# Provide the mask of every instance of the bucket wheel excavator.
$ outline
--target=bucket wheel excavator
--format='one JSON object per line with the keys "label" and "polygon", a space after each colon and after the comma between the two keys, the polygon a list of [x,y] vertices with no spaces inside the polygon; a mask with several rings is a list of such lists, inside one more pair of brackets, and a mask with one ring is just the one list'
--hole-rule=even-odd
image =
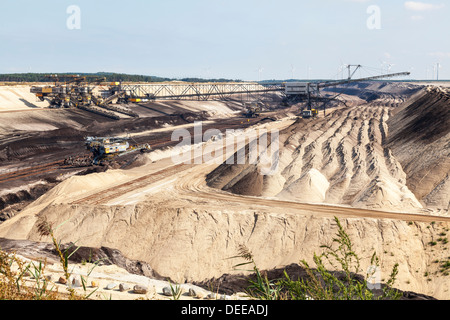
{"label": "bucket wheel excavator", "polygon": [[104,165],[120,157],[137,152],[146,153],[153,149],[149,144],[129,144],[130,137],[96,137],[90,136],[85,138],[85,145],[87,150],[90,151],[90,155],[85,155],[66,158],[63,164],[73,166],[79,166],[81,167],[95,165]]}
{"label": "bucket wheel excavator", "polygon": [[[305,106],[301,111],[301,116],[304,118],[314,118],[318,116],[319,110],[323,109],[325,115],[327,104],[333,101],[341,103],[344,102],[339,98],[343,93],[339,93],[331,97],[326,97],[321,94],[321,89],[341,85],[353,83],[401,76],[406,76],[410,75],[410,72],[403,72],[380,75],[356,79],[352,79],[352,77],[358,69],[362,67],[361,65],[347,65],[349,72],[348,79],[332,81],[314,82],[285,82],[285,88],[286,102],[292,104],[300,102],[306,102]],[[352,73],[351,67],[355,67]]]}

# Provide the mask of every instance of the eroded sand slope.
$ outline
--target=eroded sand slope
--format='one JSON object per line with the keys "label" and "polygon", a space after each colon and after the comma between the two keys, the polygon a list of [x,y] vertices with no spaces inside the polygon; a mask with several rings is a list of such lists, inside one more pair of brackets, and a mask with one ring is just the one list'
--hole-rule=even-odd
{"label": "eroded sand slope", "polygon": [[401,164],[407,176],[407,185],[427,207],[434,208],[449,209],[450,203],[450,182],[449,178],[450,168],[450,95],[447,90],[436,87],[429,87],[412,98],[409,103],[398,109],[395,114],[388,122],[390,134],[387,140],[387,145]]}
{"label": "eroded sand slope", "polygon": [[[183,167],[162,179],[122,193],[116,198],[96,204],[74,201],[86,195],[108,193],[118,185],[174,164],[161,158],[154,162],[148,161],[141,167],[126,171],[116,170],[68,179],[50,191],[18,215],[0,225],[0,237],[48,241],[37,233],[37,221],[42,216],[58,227],[56,235],[65,242],[73,241],[80,245],[95,247],[104,246],[119,249],[127,258],[145,261],[159,274],[180,281],[200,281],[233,272],[233,266],[242,261],[227,258],[237,255],[239,245],[244,244],[252,251],[259,268],[266,269],[297,263],[301,258],[311,262],[314,253],[320,253],[322,244],[330,244],[335,235],[334,215],[338,215],[362,260],[362,274],[367,270],[371,256],[375,250],[380,258],[382,280],[387,279],[394,264],[399,262],[398,288],[422,293],[445,299],[450,298],[448,277],[440,272],[440,262],[448,259],[447,244],[436,239],[449,232],[450,224],[445,217],[397,214],[389,215],[376,211],[363,211],[357,208],[344,211],[332,206],[308,206],[279,200],[290,200],[382,209],[390,211],[423,212],[424,201],[408,185],[408,173],[385,143],[389,133],[389,120],[396,105],[384,104],[376,101],[364,106],[336,110],[325,118],[309,121],[290,121],[280,133],[280,171],[273,176],[260,176],[257,165],[218,165],[206,164]],[[205,185],[206,175],[210,186]]]}
{"label": "eroded sand slope", "polygon": [[[243,206],[240,202],[202,200],[189,197],[185,199],[167,197],[168,191],[151,195],[153,200],[136,205],[120,206],[90,206],[59,204],[50,205],[38,213],[56,225],[64,223],[57,231],[57,238],[95,247],[106,246],[119,249],[129,258],[145,261],[158,273],[179,282],[201,281],[227,273],[242,273],[234,270],[233,266],[244,261],[237,259],[227,259],[237,254],[239,245],[244,244],[252,251],[259,268],[268,269],[299,262],[302,258],[312,263],[313,254],[323,252],[319,245],[330,244],[337,231],[332,215],[324,216],[308,210],[301,211],[259,206]],[[341,222],[353,241],[355,250],[362,259],[362,273],[367,272],[372,254],[376,252],[380,259],[382,279],[387,278],[394,264],[399,263],[399,277],[396,285],[399,289],[415,291],[441,298],[449,298],[449,281],[439,270],[436,260],[445,260],[448,255],[441,243],[433,247],[428,244],[450,227],[449,223],[438,222],[434,224],[422,222],[409,223],[401,220],[340,217]],[[48,241],[38,235],[35,217],[24,217],[21,223],[15,223],[4,236],[14,239],[14,234],[26,234],[27,240]]]}
{"label": "eroded sand slope", "polygon": [[[281,143],[279,170],[273,175],[258,177],[259,171],[255,165],[250,171],[245,165],[235,165],[234,169],[226,171],[223,167],[209,176],[209,186],[244,194],[315,203],[324,203],[350,205],[356,207],[376,208],[386,210],[409,210],[423,207],[406,185],[406,175],[389,149],[383,147],[383,142],[386,138],[387,130],[386,122],[389,117],[389,107],[367,105],[349,110],[337,110],[325,118],[314,121],[301,119],[281,133]],[[244,188],[240,186],[252,178],[261,180],[261,185],[253,184]]]}

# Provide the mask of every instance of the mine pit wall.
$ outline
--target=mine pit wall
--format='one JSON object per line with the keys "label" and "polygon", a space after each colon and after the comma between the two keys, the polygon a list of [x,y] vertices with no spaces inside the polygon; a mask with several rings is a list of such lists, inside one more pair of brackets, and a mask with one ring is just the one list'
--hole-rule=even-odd
{"label": "mine pit wall", "polygon": [[45,108],[49,107],[49,103],[46,101],[41,101],[32,93],[30,91],[31,85],[15,85],[9,86],[0,85],[0,112],[3,111],[27,110],[34,109]]}
{"label": "mine pit wall", "polygon": [[[158,274],[179,282],[201,281],[229,273],[242,273],[233,270],[233,266],[244,261],[240,259],[226,259],[237,255],[239,245],[243,244],[249,248],[253,254],[258,267],[262,270],[288,265],[304,259],[313,266],[312,260],[313,254],[323,252],[319,245],[330,244],[338,231],[333,217],[314,216],[313,212],[298,214],[245,210],[227,210],[202,208],[194,209],[187,204],[173,206],[173,201],[145,202],[135,206],[104,206],[50,205],[40,212],[38,216],[44,216],[56,226],[65,221],[56,231],[56,237],[65,243],[71,241],[83,246],[97,247],[104,246],[118,249],[128,258],[147,262]],[[402,290],[418,292],[440,299],[450,298],[448,277],[441,274],[436,259],[448,259],[448,253],[440,243],[433,247],[428,244],[450,227],[449,223],[421,223],[382,219],[339,218],[352,241],[355,251],[361,258],[361,265],[364,275],[370,264],[370,258],[375,250],[380,260],[380,281],[387,281],[395,263],[399,263],[399,275],[395,286]],[[36,241],[51,241],[38,235],[35,216],[28,216],[15,226],[34,224],[31,229],[9,229],[8,234],[0,236],[8,238],[23,238]]]}
{"label": "mine pit wall", "polygon": [[389,134],[385,146],[391,149],[395,157],[401,164],[407,176],[407,186],[427,208],[437,208],[448,214],[450,207],[450,182],[449,178],[450,162],[450,151],[449,147],[450,141],[450,95],[435,87],[430,87],[420,91],[411,97],[401,108],[397,109],[392,117],[388,120]]}

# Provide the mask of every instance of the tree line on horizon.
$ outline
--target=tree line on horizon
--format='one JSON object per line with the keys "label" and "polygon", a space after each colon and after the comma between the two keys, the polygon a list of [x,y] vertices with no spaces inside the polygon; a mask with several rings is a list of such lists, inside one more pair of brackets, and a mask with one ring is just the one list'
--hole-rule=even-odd
{"label": "tree line on horizon", "polygon": [[97,72],[99,73],[24,73],[4,74],[0,74],[0,82],[54,82],[54,78],[50,77],[55,75],[60,79],[66,79],[73,75],[85,77],[87,81],[104,77],[106,82],[115,82],[119,81],[126,82],[157,82],[172,81],[195,82],[219,82],[242,81],[240,80],[222,79],[224,78],[216,79],[206,79],[191,77],[193,78],[171,78],[152,76],[115,73]]}

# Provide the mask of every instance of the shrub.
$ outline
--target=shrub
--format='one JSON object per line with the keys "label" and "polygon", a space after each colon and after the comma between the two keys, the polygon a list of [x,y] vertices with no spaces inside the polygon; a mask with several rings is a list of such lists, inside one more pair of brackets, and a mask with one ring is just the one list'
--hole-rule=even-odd
{"label": "shrub", "polygon": [[[293,281],[285,270],[283,279],[268,280],[267,275],[263,276],[257,267],[250,251],[244,245],[240,246],[238,255],[231,258],[241,258],[247,261],[239,264],[234,267],[252,264],[257,280],[251,280],[247,292],[251,297],[262,300],[305,300],[309,299],[320,300],[367,300],[390,299],[395,300],[401,298],[401,293],[392,287],[398,273],[398,263],[394,266],[387,282],[380,286],[382,292],[375,292],[366,280],[372,277],[378,268],[379,262],[378,258],[374,252],[371,259],[371,264],[374,268],[369,269],[365,278],[358,275],[361,271],[359,257],[354,251],[350,238],[341,225],[339,220],[335,218],[338,228],[337,237],[333,239],[333,244],[320,246],[326,250],[320,255],[314,254],[313,259],[316,266],[313,270],[305,260],[300,261],[300,265],[305,269],[307,276]],[[338,271],[332,272],[327,269],[325,265],[330,265]]]}
{"label": "shrub", "polygon": [[[0,249],[0,300],[51,300],[66,299],[73,300],[88,299],[97,289],[93,290],[90,294],[79,296],[69,284],[67,287],[68,293],[59,293],[56,287],[44,277],[44,273],[46,265],[46,261],[32,262],[26,263],[20,259],[14,254],[8,254]],[[58,255],[64,272],[65,277],[68,281],[71,275],[68,262],[71,255],[73,255],[78,249],[71,250],[72,245],[62,252],[61,248],[61,244],[55,237],[52,225],[44,219],[38,220],[38,230],[41,236],[50,236],[53,244]],[[87,292],[86,282],[88,281],[81,275],[81,281],[84,291]],[[99,262],[95,262],[93,267],[88,271],[88,277],[98,263]],[[32,283],[26,280],[27,276],[31,276]],[[18,271],[13,270],[14,268]]]}

